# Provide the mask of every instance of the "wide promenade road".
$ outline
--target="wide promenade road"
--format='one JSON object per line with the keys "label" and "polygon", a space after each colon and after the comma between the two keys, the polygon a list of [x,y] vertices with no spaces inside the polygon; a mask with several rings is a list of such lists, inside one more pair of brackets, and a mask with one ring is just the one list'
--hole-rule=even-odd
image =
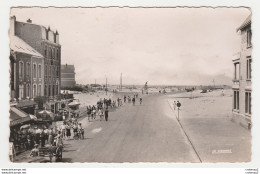
{"label": "wide promenade road", "polygon": [[[100,162],[109,163],[132,162],[199,162],[199,160],[185,135],[179,125],[176,119],[172,119],[173,113],[167,102],[166,96],[162,95],[148,95],[143,97],[143,103],[140,105],[138,101],[134,107],[132,104],[127,103],[113,111],[109,112],[109,118],[108,122],[103,121],[99,121],[99,118],[92,122],[88,123],[85,129],[85,140],[68,140],[64,141],[65,145],[63,156],[63,162]],[[87,123],[87,117],[81,121]]]}

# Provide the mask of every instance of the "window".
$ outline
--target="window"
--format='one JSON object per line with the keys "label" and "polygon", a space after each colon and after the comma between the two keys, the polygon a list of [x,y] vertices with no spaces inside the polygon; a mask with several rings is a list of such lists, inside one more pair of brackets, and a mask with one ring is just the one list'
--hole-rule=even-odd
{"label": "window", "polygon": [[52,68],[50,64],[48,71],[49,77],[50,79],[51,77],[51,72]]}
{"label": "window", "polygon": [[46,45],[44,50],[45,58],[47,58],[47,47]]}
{"label": "window", "polygon": [[41,96],[41,84],[39,84],[38,89],[38,96]]}
{"label": "window", "polygon": [[53,52],[53,59],[56,59],[56,52],[55,54],[56,50],[54,47]]}
{"label": "window", "polygon": [[56,54],[56,59],[59,60],[59,49],[57,49]]}
{"label": "window", "polygon": [[29,98],[30,98],[30,85],[28,83],[26,86],[26,97]]}
{"label": "window", "polygon": [[35,98],[37,94],[37,87],[34,83],[33,88],[33,98]]}
{"label": "window", "polygon": [[56,86],[57,90],[56,88],[57,92],[56,90],[57,94],[61,93],[59,91],[59,86],[57,84]]}
{"label": "window", "polygon": [[24,64],[21,60],[19,63],[19,79],[23,79],[24,75]]}
{"label": "window", "polygon": [[51,59],[55,58],[54,57],[54,49],[52,47],[51,52]]}
{"label": "window", "polygon": [[52,92],[53,96],[57,95],[54,93],[56,92],[55,89],[55,85],[53,85],[53,91],[52,89],[53,93]]}
{"label": "window", "polygon": [[47,72],[48,68],[47,70],[47,65],[45,65],[45,68],[44,73],[46,79],[47,77]]}
{"label": "window", "polygon": [[44,90],[44,96],[47,96],[47,85],[45,85]]}
{"label": "window", "polygon": [[235,90],[234,93],[234,94],[233,98],[234,96],[233,100],[234,98],[233,103],[233,109],[238,110],[239,110],[239,91]]}
{"label": "window", "polygon": [[247,31],[247,47],[251,47],[252,45],[251,40],[252,36],[252,32],[250,27]]}
{"label": "window", "polygon": [[38,68],[38,78],[41,78],[41,65],[39,63]]}
{"label": "window", "polygon": [[49,59],[51,59],[52,55],[51,47],[49,47]]}
{"label": "window", "polygon": [[234,64],[235,68],[235,70],[234,77],[235,75],[234,80],[239,80],[240,72],[240,66],[239,62],[238,62]]}
{"label": "window", "polygon": [[59,75],[59,69],[60,68],[56,67],[56,76],[58,79]]}
{"label": "window", "polygon": [[37,71],[36,68],[36,64],[33,64],[33,78],[36,78]]}
{"label": "window", "polygon": [[50,97],[51,95],[51,85],[49,85],[49,89],[48,92],[50,93],[48,93]]}
{"label": "window", "polygon": [[22,99],[24,98],[24,87],[22,83],[20,86],[19,84],[19,98]]}
{"label": "window", "polygon": [[245,113],[250,114],[251,114],[251,92],[245,92]]}
{"label": "window", "polygon": [[27,62],[26,67],[26,74],[27,78],[29,78],[30,72],[30,64],[31,63]]}
{"label": "window", "polygon": [[251,80],[251,64],[252,60],[251,57],[248,57],[247,60],[247,80]]}

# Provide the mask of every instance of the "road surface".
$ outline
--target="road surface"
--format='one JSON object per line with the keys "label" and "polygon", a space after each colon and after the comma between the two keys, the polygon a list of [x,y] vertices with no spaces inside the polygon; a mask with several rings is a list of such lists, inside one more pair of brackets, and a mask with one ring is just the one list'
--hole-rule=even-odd
{"label": "road surface", "polygon": [[113,111],[109,112],[109,118],[108,122],[96,120],[87,124],[87,118],[82,119],[83,125],[87,125],[85,129],[85,140],[68,140],[64,141],[65,147],[63,155],[63,162],[99,162],[110,163],[133,162],[200,162],[199,159],[191,145],[178,123],[176,119],[173,119],[174,115],[168,104],[166,96],[162,95],[148,95],[143,98],[143,103],[140,105],[138,101],[134,107],[132,104],[127,103]]}

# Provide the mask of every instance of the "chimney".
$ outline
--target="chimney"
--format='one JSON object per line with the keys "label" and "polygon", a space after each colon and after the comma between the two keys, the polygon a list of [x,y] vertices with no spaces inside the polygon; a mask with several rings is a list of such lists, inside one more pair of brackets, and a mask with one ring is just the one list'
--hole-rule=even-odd
{"label": "chimney", "polygon": [[16,17],[14,16],[13,15],[10,19],[10,25],[9,34],[13,36],[15,35],[15,27]]}
{"label": "chimney", "polygon": [[56,35],[55,33],[56,39],[56,43],[60,44],[59,43],[59,34],[57,30],[56,31]]}
{"label": "chimney", "polygon": [[29,18],[27,21],[27,23],[32,23],[32,20]]}

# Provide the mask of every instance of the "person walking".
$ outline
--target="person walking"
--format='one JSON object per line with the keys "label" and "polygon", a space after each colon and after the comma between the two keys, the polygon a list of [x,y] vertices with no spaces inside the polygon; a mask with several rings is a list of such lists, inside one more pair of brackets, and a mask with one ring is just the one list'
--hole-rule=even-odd
{"label": "person walking", "polygon": [[88,106],[87,109],[88,121],[90,121],[91,114],[92,110],[91,111],[91,106]]}
{"label": "person walking", "polygon": [[124,94],[124,103],[126,103],[126,96]]}
{"label": "person walking", "polygon": [[118,108],[120,105],[120,98],[117,99],[118,104]]}
{"label": "person walking", "polygon": [[66,127],[66,135],[67,139],[70,139],[71,133],[71,128],[69,124],[67,122]]}
{"label": "person walking", "polygon": [[106,108],[105,111],[105,120],[108,121],[108,108]]}
{"label": "person walking", "polygon": [[132,98],[133,106],[135,105],[135,97]]}
{"label": "person walking", "polygon": [[173,106],[174,106],[174,110],[176,110],[176,101],[174,101]]}
{"label": "person walking", "polygon": [[140,96],[140,106],[142,103],[142,98]]}
{"label": "person walking", "polygon": [[65,137],[66,139],[66,126],[64,121],[61,127],[61,131],[63,140]]}
{"label": "person walking", "polygon": [[54,135],[53,128],[49,128],[48,133],[48,144],[53,144],[54,139]]}
{"label": "person walking", "polygon": [[100,118],[100,122],[102,119],[102,112],[100,108],[97,113],[97,114]]}

